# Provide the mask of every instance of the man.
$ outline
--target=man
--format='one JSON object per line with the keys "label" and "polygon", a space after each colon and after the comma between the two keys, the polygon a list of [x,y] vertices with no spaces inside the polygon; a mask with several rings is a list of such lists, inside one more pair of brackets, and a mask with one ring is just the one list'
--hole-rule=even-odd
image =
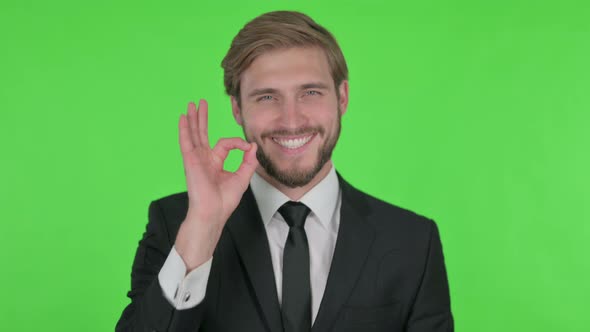
{"label": "man", "polygon": [[[233,116],[243,129],[246,140],[239,138],[221,139],[211,150],[207,130],[207,103],[201,99],[197,108],[192,102],[179,122],[180,141],[188,192],[174,195],[152,202],[146,231],[139,245],[132,270],[131,304],[125,309],[116,328],[120,331],[453,331],[448,286],[439,234],[433,221],[376,199],[353,188],[334,169],[330,156],[340,135],[340,119],[347,109],[349,93],[346,62],[331,33],[303,14],[294,12],[272,12],[260,16],[247,24],[236,36],[223,62],[225,87],[230,96]],[[235,173],[223,171],[223,162],[232,148],[244,151],[243,162]]]}

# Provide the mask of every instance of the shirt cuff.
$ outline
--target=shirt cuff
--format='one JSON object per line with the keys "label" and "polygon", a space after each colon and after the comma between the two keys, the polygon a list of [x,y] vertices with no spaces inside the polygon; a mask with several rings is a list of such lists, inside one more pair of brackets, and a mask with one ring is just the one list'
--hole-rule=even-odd
{"label": "shirt cuff", "polygon": [[187,274],[186,265],[174,247],[173,247],[160,271],[158,275],[159,283],[163,291],[164,296],[170,303],[174,307],[178,310],[193,308],[202,302],[205,296],[208,279],[210,272],[213,257]]}

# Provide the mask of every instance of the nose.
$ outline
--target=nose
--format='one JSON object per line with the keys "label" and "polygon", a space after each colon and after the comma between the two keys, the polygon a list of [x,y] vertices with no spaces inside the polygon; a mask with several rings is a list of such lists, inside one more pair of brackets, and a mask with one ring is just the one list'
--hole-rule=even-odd
{"label": "nose", "polygon": [[294,100],[285,100],[282,105],[281,114],[281,122],[284,127],[291,129],[295,129],[299,128],[303,126],[305,122],[305,117],[303,113],[302,107]]}

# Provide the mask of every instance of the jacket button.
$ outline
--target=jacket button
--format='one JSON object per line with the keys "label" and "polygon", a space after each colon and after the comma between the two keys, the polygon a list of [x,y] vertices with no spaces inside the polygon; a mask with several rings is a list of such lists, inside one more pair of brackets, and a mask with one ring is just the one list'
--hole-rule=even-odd
{"label": "jacket button", "polygon": [[187,302],[188,302],[188,301],[190,298],[190,292],[188,292],[185,294],[184,301]]}

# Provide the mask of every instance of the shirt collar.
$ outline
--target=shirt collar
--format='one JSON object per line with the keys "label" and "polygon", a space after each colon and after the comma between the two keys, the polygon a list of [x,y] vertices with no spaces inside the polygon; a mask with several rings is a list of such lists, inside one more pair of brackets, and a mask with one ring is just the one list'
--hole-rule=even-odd
{"label": "shirt collar", "polygon": [[[310,209],[318,218],[321,225],[328,229],[337,203],[339,191],[339,182],[333,165],[328,174],[317,184],[302,197],[299,201],[307,205]],[[291,199],[269,183],[255,172],[250,181],[251,188],[258,206],[263,223],[267,225],[277,211],[282,205]]]}

